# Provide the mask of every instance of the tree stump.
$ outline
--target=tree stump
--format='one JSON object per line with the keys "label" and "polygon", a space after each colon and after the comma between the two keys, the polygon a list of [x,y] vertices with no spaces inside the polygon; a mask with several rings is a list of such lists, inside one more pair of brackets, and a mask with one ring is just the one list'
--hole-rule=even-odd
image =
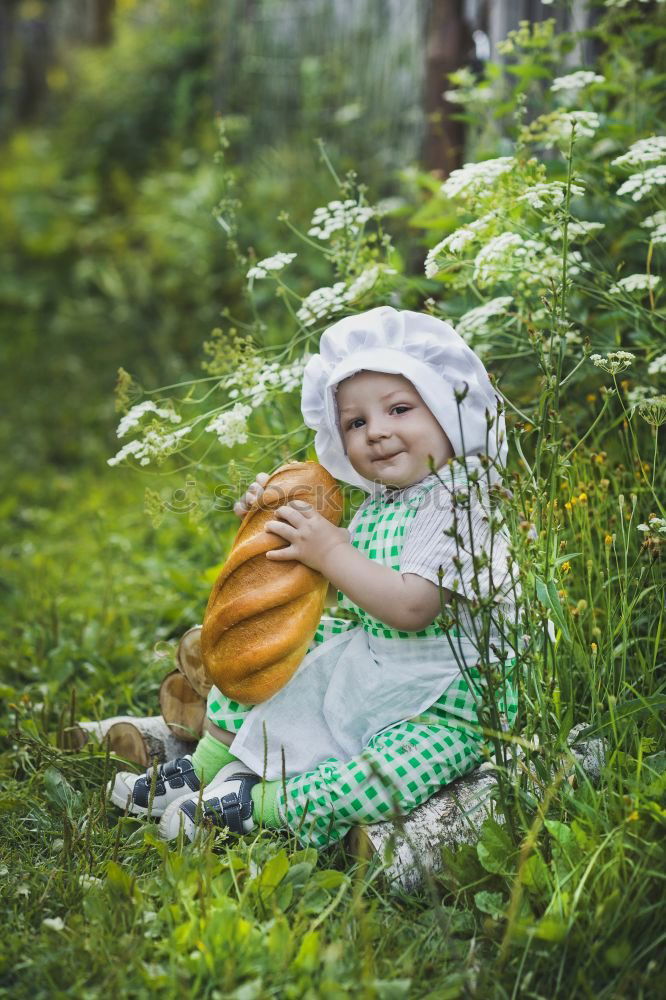
{"label": "tree stump", "polygon": [[195,690],[189,680],[179,670],[175,670],[166,675],[160,687],[159,694],[159,703],[163,718],[173,734],[183,741],[197,741],[201,735],[206,711],[206,699]]}
{"label": "tree stump", "polygon": [[68,729],[68,741],[70,749],[80,749],[92,738],[104,747],[108,746],[114,755],[143,767],[149,767],[156,756],[160,763],[191,752],[191,745],[176,737],[161,717],[151,717],[139,718],[128,716],[116,716],[101,721],[81,722]]}
{"label": "tree stump", "polygon": [[178,645],[176,653],[176,662],[179,670],[190,683],[193,688],[201,697],[206,698],[213,684],[202,661],[200,644],[201,630],[201,625],[195,625],[185,632]]}

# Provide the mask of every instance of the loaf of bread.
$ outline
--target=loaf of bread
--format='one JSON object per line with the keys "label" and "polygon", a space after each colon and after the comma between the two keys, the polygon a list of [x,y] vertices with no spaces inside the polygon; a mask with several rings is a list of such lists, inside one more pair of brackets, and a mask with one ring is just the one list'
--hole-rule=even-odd
{"label": "loaf of bread", "polygon": [[321,574],[294,560],[268,560],[265,555],[267,551],[289,545],[286,540],[263,529],[265,522],[277,518],[275,510],[295,499],[306,501],[336,527],[342,516],[342,498],[335,479],[317,462],[295,462],[280,467],[266,482],[264,492],[244,517],[227,560],[214,584],[205,613],[201,635],[201,654],[210,678],[226,696],[242,704],[254,704],[267,700],[288,682],[301,662],[317,628],[325,602],[328,582]]}

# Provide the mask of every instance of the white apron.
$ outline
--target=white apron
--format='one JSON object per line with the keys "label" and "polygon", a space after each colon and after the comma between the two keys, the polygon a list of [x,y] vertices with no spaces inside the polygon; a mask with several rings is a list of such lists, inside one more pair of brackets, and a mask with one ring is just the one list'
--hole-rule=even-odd
{"label": "white apron", "polygon": [[[348,760],[359,753],[372,737],[384,729],[419,714],[434,703],[461,672],[442,627],[434,624],[419,632],[400,632],[373,618],[343,595],[339,606],[356,614],[359,622],[323,618],[316,638],[337,632],[310,648],[292,679],[269,700],[252,707],[231,745],[235,756],[268,780],[279,779],[283,773],[288,777],[308,771],[330,758]],[[370,504],[359,520],[351,543],[377,561],[398,571],[407,523],[417,511],[413,501],[403,504],[399,499],[389,504],[380,499]],[[470,666],[479,658],[472,641],[454,631],[457,656]]]}

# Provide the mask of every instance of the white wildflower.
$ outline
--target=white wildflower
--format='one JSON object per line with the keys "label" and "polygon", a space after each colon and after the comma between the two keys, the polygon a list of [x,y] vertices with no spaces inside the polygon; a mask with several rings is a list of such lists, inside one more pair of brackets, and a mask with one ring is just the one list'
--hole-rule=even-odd
{"label": "white wildflower", "polygon": [[625,400],[631,412],[636,409],[639,405],[648,401],[657,395],[656,391],[653,387],[647,386],[634,386],[629,388],[625,392]]}
{"label": "white wildflower", "polygon": [[336,200],[316,209],[312,218],[308,235],[313,236],[323,241],[328,240],[333,233],[345,230],[355,236],[367,222],[377,215],[374,206],[361,206],[354,199],[349,199],[343,202]]}
{"label": "white wildflower", "polygon": [[133,406],[125,416],[123,416],[118,425],[116,433],[119,439],[124,437],[139,425],[143,416],[147,413],[151,413],[156,417],[175,423],[180,423],[182,418],[174,410],[159,407],[153,402],[149,400]]}
{"label": "white wildflower", "polygon": [[436,259],[442,254],[455,255],[461,252],[467,245],[478,237],[490,224],[496,218],[495,213],[491,212],[486,214],[475,220],[466,224],[447,236],[428,252],[424,265],[426,276],[430,278],[434,277],[440,269]]}
{"label": "white wildflower", "polygon": [[515,265],[514,260],[516,253],[523,245],[523,239],[518,234],[511,232],[505,232],[490,240],[478,253],[474,261],[474,280],[482,284],[492,281],[507,280],[511,278]]}
{"label": "white wildflower", "polygon": [[312,326],[319,320],[329,317],[345,307],[347,300],[347,286],[343,281],[335,283],[332,287],[322,287],[315,290],[306,297],[296,315],[299,320],[306,326]]}
{"label": "white wildflower", "polygon": [[653,426],[658,427],[666,422],[666,395],[660,394],[643,400],[638,405],[638,411],[640,416],[648,423]]}
{"label": "white wildflower", "polygon": [[655,288],[660,282],[660,278],[655,275],[636,273],[620,279],[609,288],[610,294],[618,294],[624,292],[629,293],[637,291],[641,292]]}
{"label": "white wildflower", "polygon": [[114,456],[106,461],[108,465],[115,466],[130,456],[135,458],[142,466],[149,465],[151,461],[155,461],[159,464],[178,450],[181,440],[190,432],[191,428],[186,426],[170,432],[163,428],[156,426],[146,430],[143,438],[138,438],[129,442]]}
{"label": "white wildflower", "polygon": [[453,171],[441,187],[441,193],[445,196],[451,198],[460,197],[465,198],[474,196],[482,192],[485,193],[493,186],[497,179],[514,168],[517,162],[514,157],[508,156],[473,163],[466,163],[460,168]]}
{"label": "white wildflower", "polygon": [[661,518],[653,514],[651,514],[648,519],[648,523],[642,523],[637,526],[637,530],[644,532],[653,532],[666,535],[666,518]]}
{"label": "white wildflower", "polygon": [[661,244],[666,243],[666,210],[661,210],[646,218],[640,225],[650,231],[650,239],[653,244]]}
{"label": "white wildflower", "polygon": [[263,259],[249,269],[246,276],[249,280],[258,279],[262,279],[268,277],[271,272],[276,272],[281,270],[291,262],[297,255],[296,253],[277,252],[273,256]]}
{"label": "white wildflower", "polygon": [[238,403],[230,410],[226,410],[218,414],[204,427],[207,432],[216,434],[221,444],[229,447],[246,442],[248,433],[247,419],[252,412],[252,407]]}
{"label": "white wildflower", "polygon": [[617,190],[617,195],[631,194],[632,200],[638,201],[648,195],[656,188],[666,184],[666,164],[662,164],[631,175]]}
{"label": "white wildflower", "polygon": [[563,76],[555,78],[550,88],[551,92],[562,92],[560,91],[575,92],[587,87],[594,83],[601,83],[605,82],[605,77],[590,70],[579,70]]}
{"label": "white wildflower", "polygon": [[594,354],[590,355],[590,359],[595,366],[613,375],[617,374],[629,368],[635,359],[635,354],[621,350],[616,352],[612,352],[605,356],[598,354]]}
{"label": "white wildflower", "polygon": [[465,339],[485,332],[489,320],[494,317],[506,314],[508,307],[513,301],[513,296],[500,296],[490,300],[482,305],[474,308],[463,315],[456,324],[456,330]]}
{"label": "white wildflower", "polygon": [[626,152],[611,161],[613,165],[631,167],[651,163],[658,163],[666,159],[666,136],[652,136],[634,142]]}
{"label": "white wildflower", "polygon": [[[560,207],[564,204],[566,195],[566,182],[555,181],[548,183],[536,183],[522,195],[518,197],[517,201],[524,201],[532,208],[538,210],[550,207]],[[571,183],[571,197],[581,196],[586,192],[582,184]]]}
{"label": "white wildflower", "polygon": [[653,359],[648,366],[647,371],[649,375],[653,375],[666,374],[666,353]]}
{"label": "white wildflower", "polygon": [[[584,238],[604,228],[604,223],[584,221],[571,219],[567,227],[568,240],[571,241]],[[562,240],[564,236],[564,231],[562,226],[555,226],[546,231],[546,235],[553,240]]]}
{"label": "white wildflower", "polygon": [[569,142],[575,125],[575,139],[592,138],[600,126],[601,122],[598,114],[594,112],[580,111],[560,111],[559,113],[550,117],[543,132],[538,134],[538,140],[547,150],[555,145]]}
{"label": "white wildflower", "polygon": [[347,302],[353,302],[357,300],[374,287],[381,274],[397,274],[396,270],[379,264],[375,264],[366,268],[352,281],[347,290],[345,297]]}
{"label": "white wildflower", "polygon": [[64,930],[66,925],[63,920],[59,916],[54,918],[45,918],[41,921],[43,926],[53,930],[59,932]]}
{"label": "white wildflower", "polygon": [[467,89],[451,89],[444,92],[443,96],[449,103],[467,105],[477,104],[486,105],[496,98],[496,90],[487,84]]}

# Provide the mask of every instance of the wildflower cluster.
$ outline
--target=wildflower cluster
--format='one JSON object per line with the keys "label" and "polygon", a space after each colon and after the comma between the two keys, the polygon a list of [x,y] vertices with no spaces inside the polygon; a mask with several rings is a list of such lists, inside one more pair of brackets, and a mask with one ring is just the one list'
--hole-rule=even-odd
{"label": "wildflower cluster", "polygon": [[322,241],[327,241],[335,232],[346,231],[354,235],[360,232],[364,225],[377,215],[375,207],[360,205],[355,199],[348,199],[344,201],[335,200],[315,210],[312,218],[308,235],[313,236]]}
{"label": "wildflower cluster", "polygon": [[649,195],[657,188],[666,184],[666,164],[662,164],[631,175],[617,190],[618,195],[630,194],[633,201],[638,201]]}
{"label": "wildflower cluster", "polygon": [[277,253],[260,261],[249,269],[246,276],[250,281],[257,279],[262,279],[268,277],[271,273],[279,271],[289,264],[297,255],[296,253],[277,252]]}
{"label": "wildflower cluster", "polygon": [[597,112],[576,110],[572,111],[557,110],[539,116],[528,125],[521,129],[520,138],[525,143],[537,143],[547,149],[564,146],[570,142],[573,130],[576,140],[592,138],[602,123]]}
{"label": "wildflower cluster", "polygon": [[252,411],[252,407],[237,402],[232,409],[221,412],[210,421],[205,428],[207,432],[216,434],[220,443],[228,447],[246,442],[248,436],[247,419]]}
{"label": "wildflower cluster", "polygon": [[635,354],[621,350],[619,351],[610,353],[605,357],[599,354],[593,354],[589,356],[594,365],[612,375],[617,374],[629,368],[635,359]]}
{"label": "wildflower cluster", "polygon": [[146,429],[142,438],[135,438],[123,446],[118,453],[107,461],[110,466],[116,466],[129,457],[133,457],[143,467],[153,462],[160,464],[177,451],[181,445],[182,440],[192,429],[188,426],[181,427],[174,431],[169,431],[162,425],[155,423]]}
{"label": "wildflower cluster", "polygon": [[634,142],[626,152],[611,161],[613,165],[633,167],[649,163],[658,163],[666,159],[666,136],[654,136]]}
{"label": "wildflower cluster", "polygon": [[397,274],[396,270],[378,263],[371,264],[348,282],[340,281],[329,287],[325,286],[314,290],[303,301],[296,315],[304,326],[309,327],[336,314],[359,300],[376,286],[382,277]]}
{"label": "wildflower cluster", "polygon": [[646,533],[652,533],[666,536],[666,518],[659,517],[651,513],[648,519],[648,523],[642,523],[637,526],[637,530]]}
{"label": "wildflower cluster", "polygon": [[461,168],[454,170],[442,185],[441,192],[444,196],[449,198],[468,199],[492,187],[499,177],[514,169],[517,162],[514,157],[508,156],[474,163],[466,163]]}
{"label": "wildflower cluster", "polygon": [[653,275],[636,273],[625,277],[619,280],[609,287],[609,291],[611,294],[638,292],[648,291],[655,288],[660,282],[660,277]]}
{"label": "wildflower cluster", "polygon": [[666,422],[666,395],[661,394],[653,396],[638,403],[638,410],[639,414],[646,422],[655,427],[660,426]]}
{"label": "wildflower cluster", "polygon": [[456,325],[457,332],[467,340],[485,332],[489,321],[498,316],[505,315],[513,300],[513,296],[501,296],[492,299],[480,306],[474,308],[463,315]]}
{"label": "wildflower cluster", "polygon": [[642,227],[650,230],[650,239],[653,244],[662,244],[666,243],[666,210],[661,210],[648,217],[641,223]]}
{"label": "wildflower cluster", "polygon": [[605,82],[605,77],[590,70],[580,70],[561,77],[555,78],[550,88],[551,92],[555,93],[560,92],[577,92],[595,83],[601,83]]}
{"label": "wildflower cluster", "polygon": [[300,386],[304,368],[309,357],[304,356],[283,367],[277,362],[270,362],[258,370],[253,366],[247,371],[241,367],[221,383],[221,388],[228,389],[228,395],[230,399],[237,399],[243,391],[245,402],[250,404],[251,408],[256,408],[264,403],[272,391],[289,392]]}
{"label": "wildflower cluster", "polygon": [[[529,188],[525,193],[519,196],[517,200],[526,202],[530,208],[537,210],[560,207],[565,203],[566,189],[566,183],[556,181],[548,183],[538,183]],[[580,183],[572,183],[570,187],[571,196],[582,196],[586,191]]]}
{"label": "wildflower cluster", "polygon": [[132,407],[124,417],[119,422],[116,433],[119,439],[124,437],[131,431],[138,427],[143,417],[148,413],[154,416],[173,423],[181,423],[181,417],[174,410],[165,408],[158,407],[153,401],[147,400]]}
{"label": "wildflower cluster", "polygon": [[653,375],[666,374],[666,353],[653,359],[648,366],[648,374]]}

